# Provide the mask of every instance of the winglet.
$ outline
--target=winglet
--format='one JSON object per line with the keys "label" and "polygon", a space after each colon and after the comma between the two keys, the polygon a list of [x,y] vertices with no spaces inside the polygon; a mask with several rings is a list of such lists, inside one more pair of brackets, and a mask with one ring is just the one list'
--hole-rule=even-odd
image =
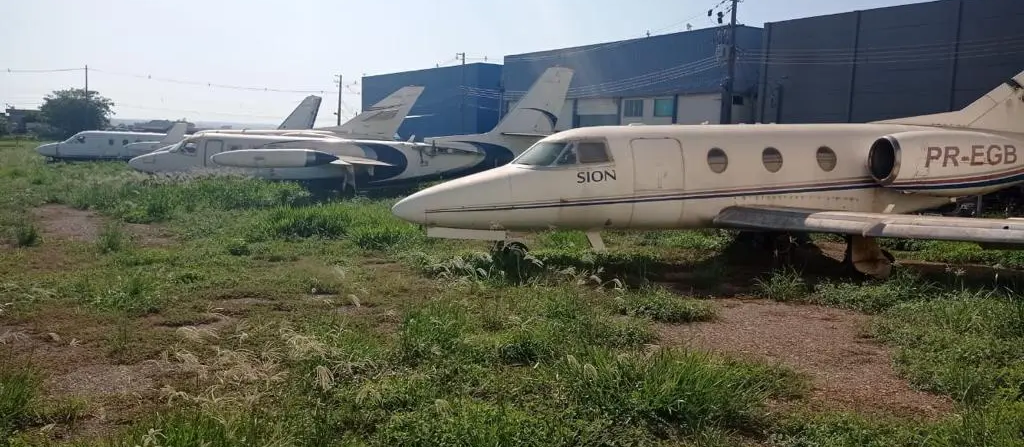
{"label": "winglet", "polygon": [[957,111],[879,121],[875,123],[954,127],[961,127],[975,129],[1024,133],[1024,70],[1015,76],[1005,81],[982,97],[962,109]]}
{"label": "winglet", "polygon": [[317,116],[322,102],[322,97],[311,95],[306,97],[278,127],[279,130],[303,129],[309,129],[313,128]]}

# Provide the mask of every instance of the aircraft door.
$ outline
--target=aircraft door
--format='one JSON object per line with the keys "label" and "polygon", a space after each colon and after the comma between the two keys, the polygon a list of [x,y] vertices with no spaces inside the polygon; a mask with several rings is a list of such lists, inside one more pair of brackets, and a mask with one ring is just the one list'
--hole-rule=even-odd
{"label": "aircraft door", "polygon": [[673,138],[644,138],[631,140],[630,144],[632,154],[634,182],[634,195],[635,199],[630,226],[635,228],[654,227],[673,227],[679,222],[683,211],[683,200],[673,199],[684,191],[683,151],[680,142]]}
{"label": "aircraft door", "polygon": [[203,161],[203,166],[211,165],[210,157],[218,153],[222,152],[224,144],[222,140],[209,140],[205,142],[204,148]]}

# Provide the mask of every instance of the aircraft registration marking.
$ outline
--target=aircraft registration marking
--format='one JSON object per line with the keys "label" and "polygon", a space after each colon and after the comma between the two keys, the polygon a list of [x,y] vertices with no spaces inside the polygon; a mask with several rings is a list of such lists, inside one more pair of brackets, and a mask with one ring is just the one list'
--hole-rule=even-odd
{"label": "aircraft registration marking", "polygon": [[961,148],[957,146],[947,146],[943,147],[933,146],[928,147],[925,168],[930,167],[932,162],[941,160],[941,167],[959,167],[961,163],[972,166],[1011,164],[1015,164],[1018,159],[1015,146],[1009,145],[991,144],[993,145],[972,145],[969,154],[961,155]]}

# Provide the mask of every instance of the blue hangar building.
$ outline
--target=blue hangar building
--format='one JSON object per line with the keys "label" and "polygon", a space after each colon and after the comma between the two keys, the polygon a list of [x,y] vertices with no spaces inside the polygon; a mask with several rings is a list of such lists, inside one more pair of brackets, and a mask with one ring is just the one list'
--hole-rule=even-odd
{"label": "blue hangar building", "polygon": [[[720,122],[724,85],[727,78],[728,38],[727,26],[697,30],[570,48],[506,56],[504,60],[503,83],[505,90],[504,111],[514,105],[541,73],[552,65],[573,68],[575,72],[556,130],[562,130],[575,127],[636,123],[657,124],[699,124],[706,121],[713,124]],[[757,67],[737,67],[732,102],[732,123],[753,122],[753,104],[759,75]],[[762,29],[737,25],[736,34],[737,48],[761,48]]]}
{"label": "blue hangar building", "polygon": [[[485,132],[493,128],[500,116],[515,103],[548,67],[565,66],[576,70],[565,103],[555,129],[562,130],[573,127],[640,122],[694,124],[719,122],[724,81],[726,76],[728,29],[717,27],[585,46],[505,56],[504,65],[475,63],[364,77],[362,81],[362,108],[368,107],[404,85],[424,85],[424,92],[399,130],[401,139]],[[732,122],[752,122],[759,75],[756,67],[738,65],[734,90]],[[760,28],[737,26],[737,48],[761,49],[762,32]]]}
{"label": "blue hangar building", "polygon": [[501,64],[479,63],[468,64],[363,77],[361,97],[363,111],[403,86],[420,85],[426,87],[397,132],[402,140],[414,135],[417,140],[428,137],[486,132],[498,123],[501,99],[500,95],[502,68]]}
{"label": "blue hangar building", "polygon": [[928,2],[790,20],[765,24],[763,46],[759,51],[738,52],[738,66],[753,65],[760,67],[759,98],[756,116],[759,121],[783,123],[863,122],[959,110],[1024,69],[1024,0],[941,0]]}

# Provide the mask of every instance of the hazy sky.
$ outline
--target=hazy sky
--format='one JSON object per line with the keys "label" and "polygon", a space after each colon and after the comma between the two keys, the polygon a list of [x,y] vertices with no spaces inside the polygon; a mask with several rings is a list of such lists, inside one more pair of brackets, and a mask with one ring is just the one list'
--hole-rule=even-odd
{"label": "hazy sky", "polygon": [[[384,0],[362,1],[295,0],[274,2],[263,0],[0,0],[0,103],[34,108],[49,91],[83,84],[82,70],[52,73],[11,73],[6,70],[75,68],[89,65],[89,88],[113,100],[117,118],[156,118],[277,123],[307,94],[249,91],[163,82],[146,76],[184,81],[265,88],[337,92],[333,76],[344,75],[343,117],[349,117],[360,109],[360,76],[454,64],[455,53],[466,52],[468,62],[487,60],[500,63],[504,55],[604,42],[683,30],[688,22],[696,29],[715,25],[705,12],[721,0]],[[738,22],[753,26],[794,18],[911,3],[923,0],[745,0],[739,5]],[[325,93],[317,125],[327,125],[335,121],[336,94]]]}

